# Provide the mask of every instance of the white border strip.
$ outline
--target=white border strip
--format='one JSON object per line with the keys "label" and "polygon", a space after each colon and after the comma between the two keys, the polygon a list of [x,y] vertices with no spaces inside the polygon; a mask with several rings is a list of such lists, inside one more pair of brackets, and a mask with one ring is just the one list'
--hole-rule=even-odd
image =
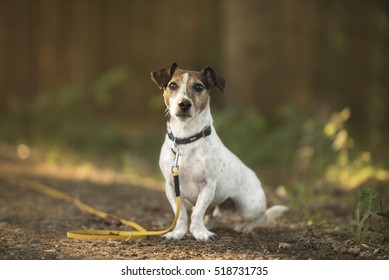
{"label": "white border strip", "polygon": [[72,260],[66,261],[59,260],[45,261],[22,261],[2,260],[0,264],[0,279],[31,279],[50,280],[54,279],[95,280],[134,279],[157,280],[170,279],[168,280],[181,279],[189,280],[196,279],[233,279],[237,280],[242,279],[297,279],[301,280],[340,279],[364,280],[369,279],[380,279],[386,275],[389,264],[389,260],[369,261],[354,260],[338,261],[328,261],[324,260],[312,261],[271,261],[265,260],[249,261],[219,261],[215,260],[205,261],[201,260],[163,261],[154,260],[148,261],[133,261],[129,260],[111,261],[76,261]]}

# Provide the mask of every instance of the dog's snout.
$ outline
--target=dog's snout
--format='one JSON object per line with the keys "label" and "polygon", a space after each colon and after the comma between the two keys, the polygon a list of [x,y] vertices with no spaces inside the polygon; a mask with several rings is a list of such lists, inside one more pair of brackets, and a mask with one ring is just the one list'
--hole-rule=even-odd
{"label": "dog's snout", "polygon": [[192,104],[189,100],[185,99],[181,100],[178,104],[178,107],[184,112],[188,111],[191,108]]}

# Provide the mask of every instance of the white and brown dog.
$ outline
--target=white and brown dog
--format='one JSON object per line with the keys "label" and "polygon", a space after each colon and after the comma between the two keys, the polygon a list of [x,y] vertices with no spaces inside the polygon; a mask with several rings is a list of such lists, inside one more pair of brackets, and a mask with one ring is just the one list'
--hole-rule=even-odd
{"label": "white and brown dog", "polygon": [[254,172],[245,165],[231,152],[223,145],[214,128],[210,108],[210,91],[214,86],[223,91],[225,84],[225,79],[208,66],[199,72],[179,69],[175,62],[171,67],[151,72],[151,79],[164,91],[163,95],[169,117],[167,126],[168,132],[161,150],[159,165],[166,180],[166,195],[173,209],[176,209],[175,191],[171,168],[175,158],[172,148],[173,143],[180,146],[180,173],[181,208],[179,218],[173,231],[164,235],[168,239],[182,239],[188,231],[188,218],[187,209],[189,205],[193,206],[190,227],[190,231],[196,239],[205,241],[214,238],[214,233],[210,232],[204,224],[204,216],[208,208],[214,207],[230,198],[234,203],[240,215],[244,221],[233,229],[241,232],[250,230],[263,223],[275,220],[279,216],[288,208],[284,206],[274,206],[266,211],[266,198],[260,182]]}

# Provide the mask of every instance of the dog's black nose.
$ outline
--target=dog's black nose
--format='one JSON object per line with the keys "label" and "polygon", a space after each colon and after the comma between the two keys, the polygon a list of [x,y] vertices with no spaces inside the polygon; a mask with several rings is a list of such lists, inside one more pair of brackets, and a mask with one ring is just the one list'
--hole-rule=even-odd
{"label": "dog's black nose", "polygon": [[181,100],[178,104],[179,108],[184,112],[188,111],[190,109],[192,105],[190,101],[186,99]]}

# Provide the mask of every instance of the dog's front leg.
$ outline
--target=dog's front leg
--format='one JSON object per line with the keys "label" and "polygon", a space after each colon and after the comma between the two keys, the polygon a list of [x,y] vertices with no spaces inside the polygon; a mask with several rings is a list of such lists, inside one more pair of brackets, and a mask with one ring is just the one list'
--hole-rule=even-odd
{"label": "dog's front leg", "polygon": [[197,240],[207,241],[214,238],[215,234],[211,232],[205,227],[204,222],[204,216],[207,209],[211,203],[214,197],[216,187],[216,183],[211,183],[213,184],[207,183],[202,189],[199,194],[191,216],[191,220],[190,231]]}
{"label": "dog's front leg", "polygon": [[[172,239],[179,240],[183,238],[187,232],[188,230],[188,218],[187,211],[185,205],[184,199],[183,198],[181,199],[180,214],[177,223],[173,231],[169,232],[163,236],[167,239]],[[174,188],[172,185],[167,185],[166,193],[168,200],[172,207],[173,211],[176,211],[176,198]]]}

